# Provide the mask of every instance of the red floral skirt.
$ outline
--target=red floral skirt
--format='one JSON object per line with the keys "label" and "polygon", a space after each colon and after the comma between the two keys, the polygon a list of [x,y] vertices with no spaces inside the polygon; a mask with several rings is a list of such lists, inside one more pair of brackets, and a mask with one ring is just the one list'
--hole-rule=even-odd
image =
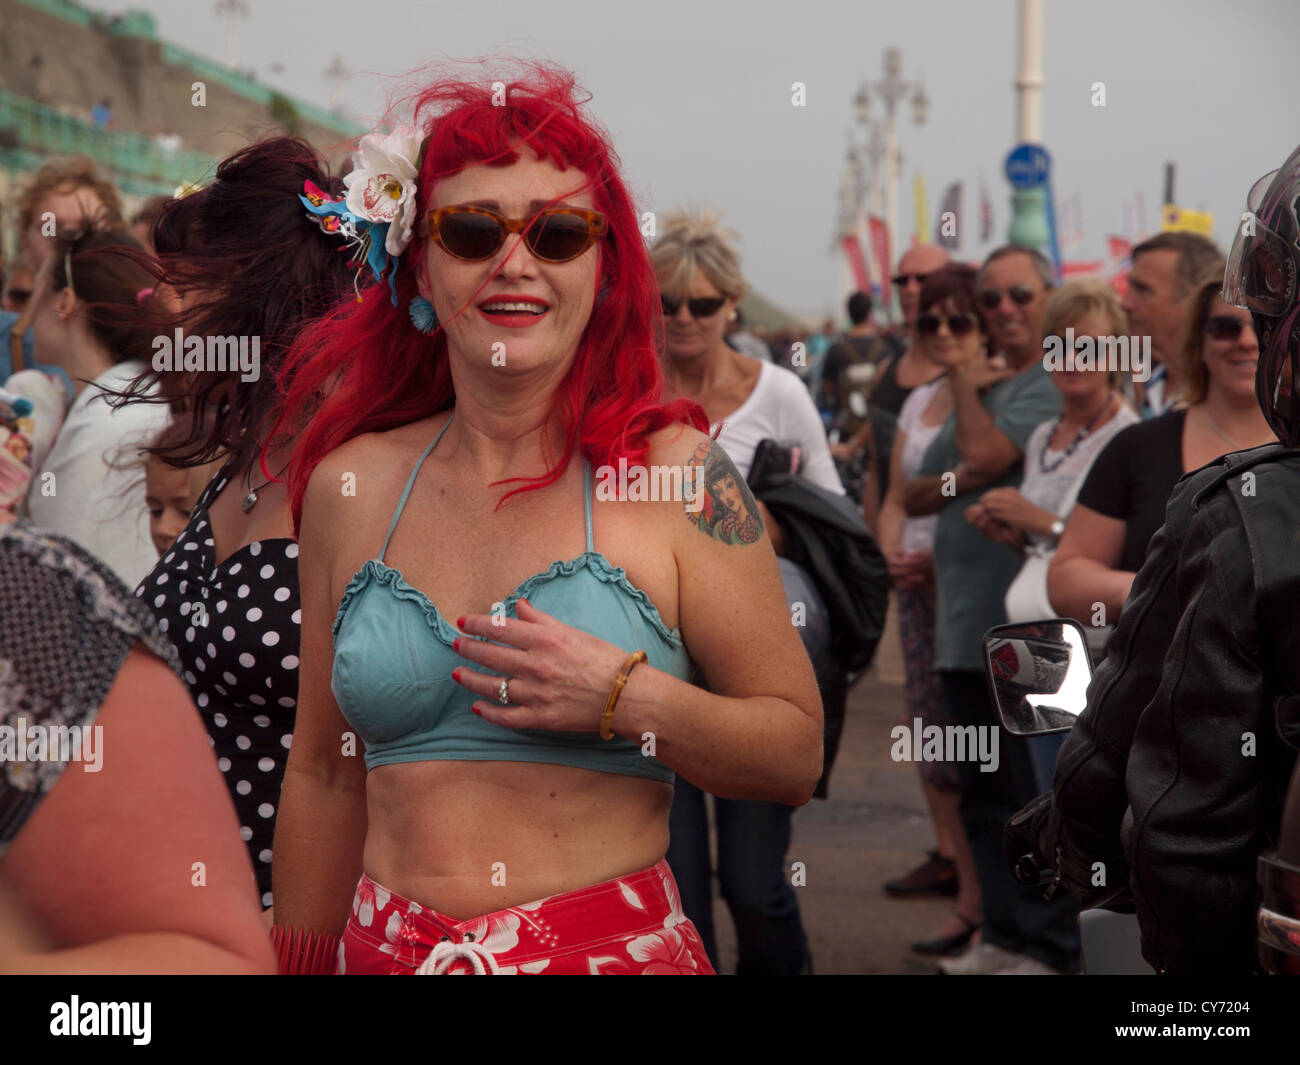
{"label": "red floral skirt", "polygon": [[698,932],[681,910],[677,887],[665,859],[650,869],[461,922],[388,891],[364,874],[358,885],[350,917],[339,947],[337,973],[381,975],[408,974],[714,974]]}

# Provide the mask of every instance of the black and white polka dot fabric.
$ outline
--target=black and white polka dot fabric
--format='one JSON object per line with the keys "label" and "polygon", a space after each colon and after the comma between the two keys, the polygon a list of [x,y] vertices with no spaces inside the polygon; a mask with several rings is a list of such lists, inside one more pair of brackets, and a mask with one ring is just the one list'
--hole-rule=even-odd
{"label": "black and white polka dot fabric", "polygon": [[188,526],[134,593],[152,607],[159,626],[178,650],[186,682],[205,723],[240,820],[242,837],[249,849],[263,905],[271,906],[271,858],[275,815],[295,718],[301,616],[297,565],[298,545],[290,539],[271,539],[242,546],[217,567],[207,507],[229,483],[225,467],[207,486],[195,507]]}

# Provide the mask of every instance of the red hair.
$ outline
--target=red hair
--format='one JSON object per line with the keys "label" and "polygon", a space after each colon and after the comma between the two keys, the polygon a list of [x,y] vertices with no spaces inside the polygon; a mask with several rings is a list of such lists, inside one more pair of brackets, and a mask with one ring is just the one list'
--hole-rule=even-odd
{"label": "red hair", "polygon": [[581,114],[574,76],[557,67],[529,62],[523,76],[505,84],[505,105],[491,83],[444,79],[415,95],[415,116],[425,138],[418,178],[414,236],[399,264],[395,278],[398,306],[392,304],[386,280],[364,289],[361,302],[349,302],[306,328],[297,339],[281,377],[286,392],[281,423],[301,429],[288,480],[295,535],[310,474],[326,455],[357,435],[390,429],[434,415],[455,403],[444,331],[423,335],[412,324],[408,309],[424,267],[427,238],[424,222],[435,183],[476,163],[505,167],[521,158],[513,146],[521,141],[562,170],[573,168],[585,174],[596,207],[608,220],[608,232],[600,246],[598,297],[567,376],[558,388],[550,412],[563,430],[563,453],[541,478],[508,478],[527,482],[502,497],[552,484],[565,471],[576,446],[595,466],[644,462],[649,432],[682,421],[708,433],[708,419],[700,405],[685,399],[661,405],[663,376],[655,341],[661,322],[659,291],[631,198],[617,170],[619,162],[606,132]]}

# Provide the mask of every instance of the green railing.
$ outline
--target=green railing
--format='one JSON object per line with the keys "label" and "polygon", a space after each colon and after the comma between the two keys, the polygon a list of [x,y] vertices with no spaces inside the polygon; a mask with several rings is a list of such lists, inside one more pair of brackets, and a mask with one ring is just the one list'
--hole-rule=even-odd
{"label": "green railing", "polygon": [[78,25],[87,27],[91,25],[93,20],[93,12],[70,0],[23,0],[27,5]]}
{"label": "green railing", "polygon": [[217,160],[203,153],[181,148],[171,152],[164,151],[154,140],[139,133],[101,130],[78,118],[36,101],[0,89],[0,158],[6,158],[10,165],[23,165],[33,158],[52,155],[79,154],[90,156],[111,172],[125,192],[141,196],[170,192],[182,182],[203,182],[215,168]]}

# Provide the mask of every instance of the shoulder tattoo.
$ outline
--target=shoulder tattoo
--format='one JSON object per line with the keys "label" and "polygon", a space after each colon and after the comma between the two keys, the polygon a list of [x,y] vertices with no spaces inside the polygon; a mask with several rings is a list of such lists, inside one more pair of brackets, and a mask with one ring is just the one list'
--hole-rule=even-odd
{"label": "shoulder tattoo", "polygon": [[692,525],[711,538],[730,544],[750,544],[758,541],[764,528],[759,509],[746,481],[724,450],[710,439],[698,443],[691,458],[684,483],[690,484],[686,496],[686,516]]}

